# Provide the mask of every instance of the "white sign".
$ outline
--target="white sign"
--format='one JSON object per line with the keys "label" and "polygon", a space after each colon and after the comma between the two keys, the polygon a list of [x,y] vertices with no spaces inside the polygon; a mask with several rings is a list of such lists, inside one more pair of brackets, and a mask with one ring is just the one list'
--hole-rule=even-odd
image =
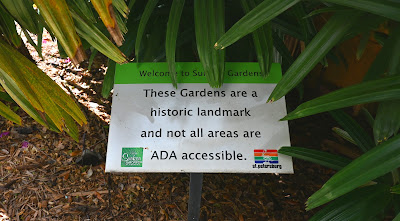
{"label": "white sign", "polygon": [[226,78],[230,79],[220,89],[213,89],[206,82],[205,77],[196,75],[203,72],[200,63],[178,63],[177,71],[178,77],[189,73],[188,78],[177,79],[181,82],[200,82],[198,83],[179,83],[177,89],[171,85],[167,64],[163,63],[146,63],[144,64],[126,64],[118,67],[115,81],[106,165],[106,172],[199,172],[212,173],[216,172],[231,173],[293,173],[293,169],[291,157],[276,153],[281,146],[290,146],[288,126],[287,121],[278,121],[286,115],[286,108],[284,99],[271,103],[265,103],[276,84],[267,82],[276,81],[281,77],[279,65],[274,64],[271,74],[275,74],[268,80],[261,78],[257,63],[226,63]]}

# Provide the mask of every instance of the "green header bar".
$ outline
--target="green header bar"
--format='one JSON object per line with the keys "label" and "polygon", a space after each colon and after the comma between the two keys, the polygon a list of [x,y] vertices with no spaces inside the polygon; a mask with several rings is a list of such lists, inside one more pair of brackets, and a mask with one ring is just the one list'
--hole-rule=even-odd
{"label": "green header bar", "polygon": [[[116,69],[115,84],[148,84],[171,83],[171,79],[167,62],[160,63],[130,63],[121,65],[117,64]],[[224,83],[278,83],[282,76],[280,64],[276,63],[272,63],[270,74],[265,78],[263,78],[258,63],[252,62],[225,62],[225,70]],[[200,62],[177,62],[176,65],[177,77],[178,83],[208,83],[202,66]]]}

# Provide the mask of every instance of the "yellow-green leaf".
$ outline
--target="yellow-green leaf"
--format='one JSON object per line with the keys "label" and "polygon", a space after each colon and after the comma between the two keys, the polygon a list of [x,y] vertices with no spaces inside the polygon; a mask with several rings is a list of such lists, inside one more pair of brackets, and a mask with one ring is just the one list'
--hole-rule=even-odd
{"label": "yellow-green leaf", "polygon": [[62,46],[67,54],[76,65],[87,59],[80,39],[76,32],[75,27],[65,0],[33,0],[40,10],[41,14],[44,18],[51,30],[57,38],[58,41]]}
{"label": "yellow-green leaf", "polygon": [[112,0],[91,0],[92,4],[99,15],[104,24],[114,40],[118,46],[121,46],[124,40],[122,33],[117,24],[117,22],[114,10],[112,3]]}
{"label": "yellow-green leaf", "polygon": [[[33,113],[42,123],[48,124],[46,116],[53,121],[57,129],[61,130],[64,124],[64,117],[59,108],[63,109],[66,112],[79,124],[87,123],[85,117],[76,104],[59,86],[44,73],[34,64],[10,46],[2,41],[0,41],[0,82],[4,88],[14,99],[13,94],[20,90],[20,100],[26,98],[26,100],[29,104],[38,113]],[[15,89],[10,90],[11,87]]]}
{"label": "yellow-green leaf", "polygon": [[76,29],[79,35],[92,45],[95,48],[100,52],[108,57],[118,63],[122,63],[126,62],[126,58],[124,54],[101,32],[96,26],[85,18],[80,16],[76,12],[72,11],[71,12],[76,25]]}
{"label": "yellow-green leaf", "polygon": [[0,116],[2,116],[11,121],[20,125],[21,125],[21,118],[15,113],[7,106],[4,103],[0,102]]}

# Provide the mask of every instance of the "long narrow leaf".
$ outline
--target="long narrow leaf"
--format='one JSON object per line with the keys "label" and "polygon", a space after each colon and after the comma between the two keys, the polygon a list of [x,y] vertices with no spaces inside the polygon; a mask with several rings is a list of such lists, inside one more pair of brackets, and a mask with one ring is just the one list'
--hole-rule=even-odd
{"label": "long narrow leaf", "polygon": [[225,51],[220,50],[218,51],[213,48],[213,43],[225,33],[225,20],[224,1],[202,0],[195,0],[194,5],[195,30],[197,49],[201,63],[202,63],[207,79],[211,87],[221,87],[222,83],[223,83],[224,71]]}
{"label": "long narrow leaf", "polygon": [[88,1],[76,0],[68,0],[67,3],[70,9],[75,11],[75,12],[81,16],[84,16],[85,18],[93,23],[97,23],[96,18],[93,13],[91,6],[90,6]]}
{"label": "long narrow leaf", "polygon": [[294,60],[294,59],[286,46],[283,41],[282,37],[281,37],[275,32],[273,32],[272,35],[274,43],[274,45],[276,49],[279,53],[282,58],[282,66],[283,72],[286,72],[291,65],[293,64]]}
{"label": "long narrow leaf", "polygon": [[73,11],[70,11],[73,17],[76,25],[76,29],[79,35],[92,45],[95,48],[100,52],[108,57],[118,63],[123,63],[127,61],[124,55],[96,26],[89,21],[82,17],[81,17]]}
{"label": "long narrow leaf", "polygon": [[366,133],[364,129],[351,117],[343,111],[339,110],[335,111],[331,111],[330,113],[331,115],[344,129],[356,143],[357,146],[361,148],[364,152],[366,152],[374,147],[374,143],[370,136]]}
{"label": "long narrow leaf", "polygon": [[303,1],[293,6],[292,10],[291,10],[301,27],[302,33],[302,34],[304,37],[306,45],[310,42],[317,32],[312,20],[308,17],[305,9]]}
{"label": "long narrow leaf", "polygon": [[218,40],[215,44],[215,49],[223,49],[227,47],[246,35],[254,31],[258,28],[265,24],[286,10],[300,1],[301,0],[278,0],[280,1],[272,0],[265,0],[247,14],[236,23],[221,37]]}
{"label": "long narrow leaf", "polygon": [[375,216],[382,212],[383,209],[390,203],[391,197],[388,186],[380,184],[357,189],[339,198],[328,205],[316,213],[309,221],[327,221],[338,220],[342,221],[347,220],[347,221],[366,220],[371,220],[370,218]]}
{"label": "long narrow leaf", "polygon": [[35,43],[27,30],[23,29],[22,30],[28,42],[29,43],[35,48],[38,53],[39,56],[42,57],[42,53],[41,44],[39,44],[39,41],[42,41],[41,37],[39,37],[40,36],[42,35],[38,35],[38,39],[38,41],[37,39],[38,44],[35,44]]}
{"label": "long narrow leaf", "polygon": [[380,101],[391,100],[400,98],[400,76],[395,76],[393,77],[388,77],[383,79],[365,82],[335,91],[302,104],[282,119],[283,120],[290,120],[307,116],[327,111],[333,110],[358,104]]}
{"label": "long narrow leaf", "polygon": [[2,75],[2,74],[1,70],[0,73],[1,80],[0,82],[1,84],[10,96],[24,111],[36,121],[42,125],[45,126],[50,127],[46,121],[32,105],[28,100],[26,96],[23,93],[18,87],[13,80],[6,75]]}
{"label": "long narrow leaf", "polygon": [[112,4],[124,18],[128,18],[128,15],[130,11],[128,7],[125,2],[125,0],[113,0],[112,3]]}
{"label": "long narrow leaf", "polygon": [[400,99],[389,101],[380,102],[374,123],[373,128],[375,143],[379,143],[386,140],[392,136],[398,133],[400,126]]}
{"label": "long narrow leaf", "polygon": [[[388,101],[380,103],[379,105],[374,123],[373,130],[376,144],[385,140],[394,135],[399,131],[400,125],[400,98],[399,100]],[[384,66],[379,69],[382,71],[387,71],[387,76],[394,76],[392,75],[400,76],[400,62],[399,64],[400,56],[400,29],[396,28],[390,34],[389,38],[387,42],[382,50],[385,50],[388,56],[386,57],[387,63],[385,62],[388,67]],[[387,48],[390,47],[390,50]]]}
{"label": "long narrow leaf", "polygon": [[80,63],[87,58],[86,57],[81,41],[76,32],[75,27],[65,0],[34,0],[34,2],[38,7],[42,16],[43,16],[51,30],[57,38],[57,39],[64,49],[67,54],[76,65]]}
{"label": "long narrow leaf", "polygon": [[33,8],[33,4],[32,0],[19,0],[15,1],[5,0],[0,0],[1,2],[8,11],[15,19],[24,29],[28,29],[31,33],[38,34],[41,32],[39,25],[39,21],[40,19],[38,15],[34,10]]}
{"label": "long narrow leaf", "polygon": [[135,45],[135,57],[136,61],[139,61],[140,49],[141,43],[145,30],[146,26],[155,7],[157,6],[158,0],[149,0],[147,3],[143,13],[141,17],[138,29],[137,34]]}
{"label": "long narrow leaf", "polygon": [[17,32],[14,20],[1,4],[0,5],[0,32],[1,30],[3,36],[9,43],[14,45],[14,47],[18,48],[20,47],[22,42],[20,37]]}
{"label": "long narrow leaf", "polygon": [[[270,23],[265,24],[267,25],[262,26],[256,30],[252,34],[253,40],[257,56],[257,59],[259,63],[260,69],[264,77],[269,73],[271,65],[273,61],[273,51],[272,30]],[[245,13],[249,13],[250,10],[256,7],[254,0],[241,0],[241,4],[243,9]]]}
{"label": "long narrow leaf", "polygon": [[352,1],[346,0],[323,0],[326,2],[332,3],[349,7],[372,13],[378,15],[397,21],[400,21],[400,3],[399,1],[387,0],[350,0]]}
{"label": "long narrow leaf", "polygon": [[326,203],[353,190],[358,187],[395,169],[400,166],[400,158],[398,157],[400,153],[400,135],[398,135],[376,147],[354,160],[348,165],[337,173],[329,180],[324,185],[324,186],[310,197],[307,202],[307,209],[311,209],[317,207]]}
{"label": "long narrow leaf", "polygon": [[360,40],[360,42],[357,48],[356,56],[357,60],[361,60],[360,59],[362,56],[365,50],[370,38],[370,34],[372,33],[368,32],[363,34]]}
{"label": "long narrow leaf", "polygon": [[20,125],[21,125],[21,118],[15,113],[7,106],[4,103],[0,102],[0,116],[2,116],[11,121]]}
{"label": "long narrow leaf", "polygon": [[[126,37],[126,39],[124,43],[120,48],[121,51],[128,56],[131,55],[134,48],[134,45],[137,34],[138,23],[139,23],[135,18],[134,16],[130,16],[127,22],[127,26],[131,27],[130,28],[127,33],[125,37]],[[107,72],[103,83],[102,90],[102,95],[105,99],[106,98],[110,95],[110,93],[113,88],[114,84],[115,68],[112,67],[114,62],[109,59]],[[129,2],[132,3],[133,1]]]}
{"label": "long narrow leaf", "polygon": [[306,148],[298,147],[281,147],[278,151],[278,153],[283,154],[304,160],[318,164],[336,170],[340,170],[346,166],[351,162],[351,159],[321,151]]}
{"label": "long narrow leaf", "polygon": [[64,117],[64,124],[65,122],[64,128],[65,132],[69,135],[77,142],[79,142],[79,130],[76,124],[75,123],[73,118],[66,112],[63,109],[59,108],[60,111]]}
{"label": "long narrow leaf", "polygon": [[280,32],[280,33],[291,36],[299,40],[305,41],[304,37],[301,32],[301,29],[295,24],[290,23],[287,21],[278,17],[276,17],[270,21],[273,29],[281,31]]}
{"label": "long narrow leaf", "polygon": [[46,122],[46,114],[60,131],[64,124],[63,119],[64,119],[63,115],[58,108],[61,108],[70,115],[80,124],[86,123],[86,120],[79,108],[71,98],[53,81],[34,64],[10,46],[0,41],[0,47],[2,50],[0,53],[0,75],[1,83],[8,93],[12,96],[13,91],[7,90],[7,88],[13,87],[20,91],[23,96],[28,100],[30,105],[36,110],[42,120]]}
{"label": "long narrow leaf", "polygon": [[353,26],[357,24],[359,13],[353,12],[354,13],[344,14],[340,13],[333,16],[318,33],[296,60],[286,73],[270,95],[269,100],[274,101],[279,99],[289,92],[292,89],[314,68],[317,63],[321,61],[324,57],[347,33]]}
{"label": "long narrow leaf", "polygon": [[[113,6],[112,5],[112,0],[91,0],[92,5],[93,5],[100,17],[110,34],[118,46],[121,46],[124,40],[122,33],[117,24],[117,22]],[[122,4],[122,1],[118,3]]]}
{"label": "long narrow leaf", "polygon": [[166,40],[165,46],[166,48],[166,58],[168,65],[171,78],[174,87],[177,87],[177,80],[175,64],[175,57],[176,45],[180,21],[183,8],[185,1],[186,0],[174,0],[172,4],[169,16],[168,25],[167,23]]}
{"label": "long narrow leaf", "polygon": [[[382,48],[379,52],[374,61],[371,65],[364,77],[363,81],[366,81],[378,79],[382,77],[387,73],[394,76],[396,68],[392,69],[394,67],[396,67],[396,62],[398,63],[399,62],[395,59],[397,58],[392,58],[392,56],[398,56],[398,51],[394,49],[399,47],[398,44],[399,32],[396,28],[384,42],[384,44]],[[388,70],[389,64],[390,63],[391,70],[389,73]]]}
{"label": "long narrow leaf", "polygon": [[103,82],[102,91],[102,96],[105,98],[107,98],[113,88],[114,84],[115,73],[116,67],[116,63],[113,61],[109,60],[108,62],[108,66],[106,74]]}

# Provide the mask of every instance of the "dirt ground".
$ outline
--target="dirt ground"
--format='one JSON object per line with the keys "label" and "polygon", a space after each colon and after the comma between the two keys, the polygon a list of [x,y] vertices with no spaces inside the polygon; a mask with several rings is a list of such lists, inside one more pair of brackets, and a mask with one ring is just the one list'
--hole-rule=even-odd
{"label": "dirt ground", "polygon": [[[101,85],[106,69],[103,57],[97,56],[90,71],[86,68],[73,66],[69,60],[60,58],[56,45],[48,36],[43,39],[43,59],[38,57],[36,52],[28,46],[39,67],[68,92],[79,102],[88,119],[88,127],[81,131],[80,143],[76,142],[65,133],[57,134],[39,125],[15,104],[11,104],[23,119],[23,126],[14,125],[0,116],[0,220],[186,220],[189,194],[189,174],[105,174],[104,169],[111,105],[111,98],[105,100],[101,95]],[[333,175],[334,171],[304,161],[293,159],[295,174],[205,174],[202,196],[201,216],[203,220],[308,220],[317,210],[306,212],[304,204],[309,196],[321,187],[326,180]],[[331,128],[336,125],[328,115],[318,115],[290,122],[291,142],[293,146],[300,146],[339,152],[348,144],[332,134]],[[84,148],[100,154],[102,158],[96,166],[78,164]],[[296,91],[287,97],[288,108],[292,109],[300,103]],[[322,91],[318,87],[317,94]]]}

